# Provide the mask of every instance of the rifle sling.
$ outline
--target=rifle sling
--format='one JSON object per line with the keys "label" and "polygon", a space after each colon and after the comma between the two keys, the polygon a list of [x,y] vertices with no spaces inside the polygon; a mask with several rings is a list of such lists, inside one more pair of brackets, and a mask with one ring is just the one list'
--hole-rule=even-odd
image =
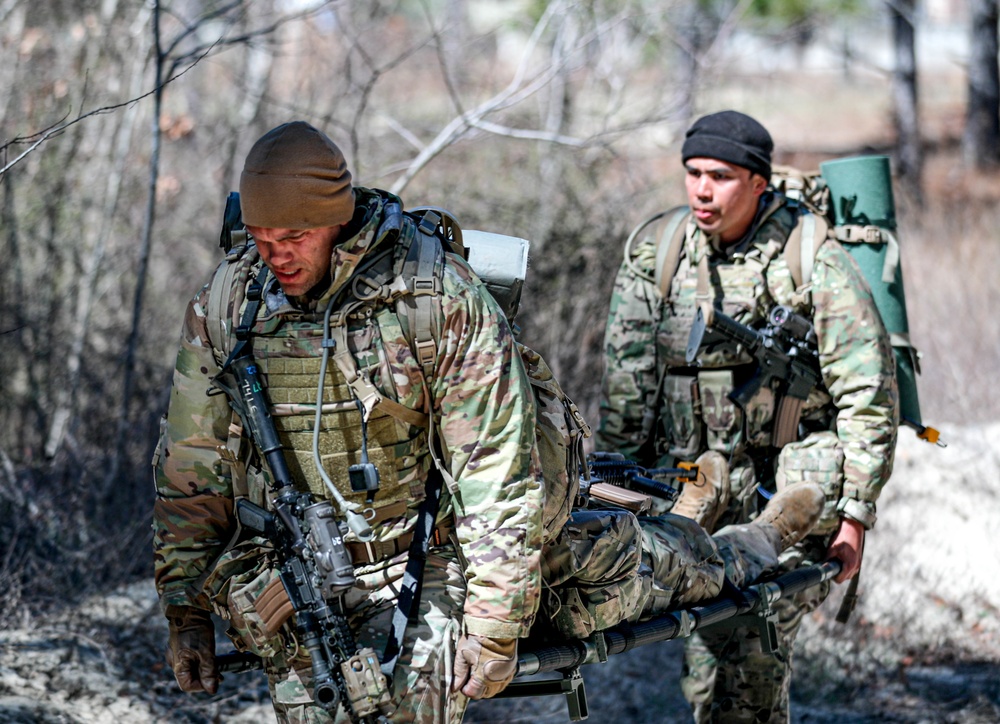
{"label": "rifle sling", "polygon": [[262,266],[261,270],[256,275],[247,290],[246,297],[247,303],[239,325],[235,331],[237,341],[222,367],[222,371],[226,370],[234,360],[244,354],[252,356],[252,350],[250,346],[252,342],[251,332],[261,304],[266,281],[270,270],[267,266]]}
{"label": "rifle sling", "polygon": [[382,658],[381,670],[390,681],[403,648],[403,642],[406,627],[411,618],[415,619],[419,606],[422,580],[427,556],[442,493],[443,477],[436,465],[431,465],[425,487],[425,497],[420,506],[408,552],[408,558],[397,601],[397,606],[392,618],[388,639]]}

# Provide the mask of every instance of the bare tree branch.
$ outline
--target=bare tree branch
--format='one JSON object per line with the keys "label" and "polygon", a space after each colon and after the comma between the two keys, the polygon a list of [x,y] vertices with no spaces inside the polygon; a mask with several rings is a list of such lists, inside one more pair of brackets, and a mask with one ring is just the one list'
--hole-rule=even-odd
{"label": "bare tree branch", "polygon": [[[142,94],[123,102],[101,107],[82,114],[69,121],[61,120],[41,131],[30,135],[17,137],[0,145],[0,154],[4,153],[10,146],[31,143],[23,152],[0,168],[0,177],[15,166],[49,139],[56,137],[75,124],[94,116],[110,113],[133,105],[162,91],[164,87],[172,83],[187,73],[215,51],[220,52],[231,47],[245,44],[253,39],[269,35],[284,24],[313,15],[325,7],[336,3],[336,0],[326,0],[309,8],[283,16],[269,25],[238,36],[228,37],[224,34],[210,43],[203,43],[173,58],[171,54],[183,41],[197,31],[204,22],[224,16],[232,9],[242,6],[242,2],[235,0],[230,4],[222,6],[202,16],[194,23],[184,23],[185,29],[167,45],[167,49],[163,50],[158,46],[155,53],[164,61],[170,60],[166,80]],[[178,71],[186,63],[186,67]],[[69,112],[63,118],[69,117]]]}
{"label": "bare tree branch", "polygon": [[4,152],[9,146],[30,142],[35,139],[27,149],[0,169],[0,177],[20,162],[43,143],[48,140],[59,135],[72,126],[90,117],[109,113],[124,108],[132,106],[144,99],[154,95],[165,87],[185,74],[206,57],[207,53],[181,71],[170,77],[161,84],[142,94],[129,100],[96,109],[80,115],[70,121],[57,123],[43,131],[23,137],[16,137],[0,146],[0,153]]}

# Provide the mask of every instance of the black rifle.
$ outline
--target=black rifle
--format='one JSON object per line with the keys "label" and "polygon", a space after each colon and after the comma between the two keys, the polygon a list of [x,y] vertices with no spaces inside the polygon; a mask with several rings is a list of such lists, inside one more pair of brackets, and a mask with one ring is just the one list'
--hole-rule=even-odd
{"label": "black rifle", "polygon": [[273,513],[245,500],[237,501],[236,513],[243,530],[268,539],[273,545],[278,558],[280,578],[294,610],[295,628],[299,644],[309,653],[312,669],[314,702],[323,708],[334,712],[341,703],[354,721],[373,721],[380,704],[388,702],[391,695],[374,649],[358,647],[346,617],[343,595],[356,583],[352,562],[343,540],[344,531],[329,500],[316,502],[311,495],[296,491],[272,417],[263,383],[249,348],[241,345],[224,365],[223,372],[212,382],[225,392],[265,459],[272,473]]}
{"label": "black rifle", "polygon": [[798,425],[802,408],[810,393],[822,380],[819,364],[815,331],[809,320],[793,312],[786,306],[776,306],[771,310],[764,330],[757,330],[739,323],[717,310],[711,310],[706,320],[702,307],[698,309],[686,351],[687,364],[694,364],[701,352],[722,348],[738,352],[743,349],[758,364],[754,376],[728,396],[743,409],[766,387],[776,395],[772,446],[781,447],[798,439]]}
{"label": "black rifle", "polygon": [[587,462],[592,482],[603,482],[675,502],[679,494],[678,489],[656,478],[671,478],[683,483],[695,483],[698,475],[698,466],[691,463],[682,463],[677,468],[645,468],[630,460],[620,453],[596,452],[588,456]]}

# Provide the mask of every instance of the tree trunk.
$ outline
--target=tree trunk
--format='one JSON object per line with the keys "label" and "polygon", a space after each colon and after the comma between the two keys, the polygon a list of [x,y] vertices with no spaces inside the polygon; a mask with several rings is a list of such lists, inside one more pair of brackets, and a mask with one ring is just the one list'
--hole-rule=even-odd
{"label": "tree trunk", "polygon": [[962,145],[963,161],[967,167],[984,169],[996,166],[1000,159],[1000,75],[998,67],[998,0],[970,0],[971,31],[966,122]]}
{"label": "tree trunk", "polygon": [[[107,242],[112,236],[112,227],[117,215],[137,117],[135,109],[128,109],[119,115],[116,120],[105,182],[104,204],[98,221],[90,229],[82,231],[90,238],[86,246],[92,250],[85,261],[75,300],[75,318],[71,330],[71,340],[66,357],[66,380],[55,392],[55,410],[51,417],[44,453],[50,459],[56,456],[63,443],[76,411],[76,393],[83,367],[82,360],[86,342],[91,331],[90,318],[95,305],[98,280],[103,270]],[[143,75],[141,67],[135,69],[129,97],[137,97],[141,91]]]}
{"label": "tree trunk", "polygon": [[677,30],[681,43],[677,72],[678,78],[679,95],[677,115],[678,126],[682,129],[686,129],[694,119],[696,96],[701,74],[702,53],[711,43],[712,29],[709,28],[710,22],[701,6],[696,3],[686,4],[680,11]]}
{"label": "tree trunk", "polygon": [[135,383],[135,372],[139,341],[142,329],[142,314],[156,212],[156,193],[159,174],[159,162],[162,137],[160,126],[164,93],[163,80],[170,75],[165,70],[165,57],[162,50],[160,31],[160,3],[156,2],[153,9],[153,27],[155,55],[155,74],[151,131],[151,149],[147,193],[147,200],[140,251],[131,327],[127,342],[123,373],[123,393],[117,427],[116,441],[112,461],[105,479],[104,494],[114,489],[118,475],[126,463],[128,433],[130,428],[130,405]]}
{"label": "tree trunk", "polygon": [[921,195],[921,175],[923,162],[919,130],[917,76],[915,42],[915,12],[916,0],[889,0],[888,4],[893,31],[895,61],[892,79],[894,120],[897,136],[898,173],[902,189],[917,201]]}
{"label": "tree trunk", "polygon": [[[547,105],[543,123],[544,130],[554,135],[564,133],[568,128],[571,103],[570,92],[569,64],[566,57],[578,39],[579,34],[574,17],[568,16],[559,26],[550,52],[552,65],[557,69],[547,92]],[[547,189],[555,188],[564,172],[567,161],[565,154],[553,144],[540,158],[540,188]],[[531,236],[536,253],[541,251],[557,221],[557,209],[543,198],[537,213]]]}

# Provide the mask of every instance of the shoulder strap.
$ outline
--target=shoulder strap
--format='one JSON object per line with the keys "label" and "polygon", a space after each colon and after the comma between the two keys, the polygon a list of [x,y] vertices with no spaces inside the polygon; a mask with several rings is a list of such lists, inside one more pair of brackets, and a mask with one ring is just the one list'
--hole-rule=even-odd
{"label": "shoulder strap", "polygon": [[217,267],[210,286],[206,312],[206,324],[209,340],[221,356],[220,363],[226,359],[232,348],[232,341],[238,321],[239,311],[244,301],[251,268],[257,257],[256,248],[252,245],[245,244],[233,248],[227,254],[224,262]]}
{"label": "shoulder strap", "polygon": [[435,226],[426,215],[415,226],[413,233],[409,235],[410,243],[400,274],[410,293],[398,303],[397,308],[405,314],[413,352],[426,377],[432,376],[437,354],[437,340],[441,331],[436,329],[433,300],[443,293],[444,248],[435,234]]}
{"label": "shoulder strap", "polygon": [[687,228],[687,223],[691,216],[691,208],[687,206],[674,206],[674,207],[653,215],[638,226],[630,235],[625,244],[625,257],[629,262],[632,257],[632,245],[646,227],[662,218],[666,218],[661,235],[656,241],[656,260],[652,279],[660,293],[660,297],[666,299],[670,292],[670,283],[672,282],[681,258],[681,251],[684,247],[684,233]]}
{"label": "shoulder strap", "polygon": [[668,216],[663,232],[656,241],[655,283],[662,299],[668,298],[671,284],[678,268],[686,234],[687,223],[690,218],[690,208],[686,206],[678,206],[666,212]]}
{"label": "shoulder strap", "polygon": [[795,294],[810,303],[810,288],[816,253],[829,233],[829,225],[823,217],[812,213],[802,213],[784,245],[784,254],[795,288]]}

